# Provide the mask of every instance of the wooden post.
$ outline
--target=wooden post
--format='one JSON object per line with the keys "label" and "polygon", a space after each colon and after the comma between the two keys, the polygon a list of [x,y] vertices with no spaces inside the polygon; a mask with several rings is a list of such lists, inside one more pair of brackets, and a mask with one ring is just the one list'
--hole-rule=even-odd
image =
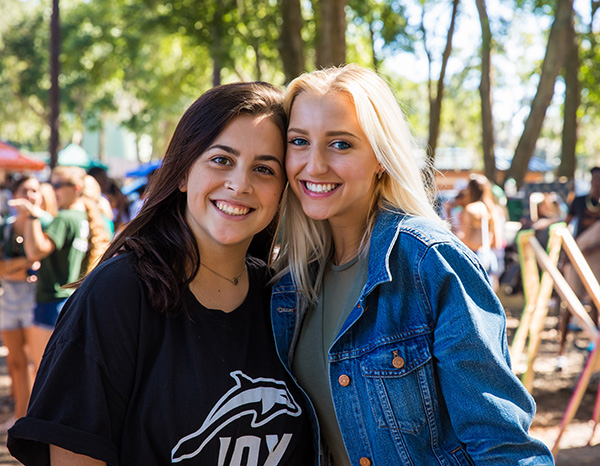
{"label": "wooden post", "polygon": [[557,292],[567,304],[569,309],[576,318],[579,319],[584,331],[592,341],[595,341],[598,335],[598,330],[585,309],[552,260],[548,256],[535,238],[531,238],[530,243],[533,248],[539,263],[546,273],[547,271],[554,282]]}
{"label": "wooden post", "polygon": [[568,229],[565,226],[558,231],[562,239],[565,250],[572,264],[579,276],[593,302],[598,310],[600,310],[600,285],[597,280],[587,261],[584,257],[575,240]]}
{"label": "wooden post", "polygon": [[[541,335],[548,312],[549,303],[554,285],[554,278],[548,271],[546,267],[543,267],[544,271],[542,275],[540,287],[531,323],[529,335],[529,342],[527,356],[527,368],[522,378],[523,384],[530,393],[532,392],[535,373],[533,369],[533,365],[538,353],[541,340]],[[534,236],[529,237],[528,243],[533,250],[539,262],[539,250],[544,255],[547,265],[552,265],[555,269],[559,258],[561,247],[561,238],[557,233],[557,229],[551,227],[549,237],[548,245],[549,255],[546,254],[542,247]]]}
{"label": "wooden post", "polygon": [[[599,349],[600,343],[600,337],[595,339],[595,348],[590,354],[583,372],[582,373],[576,387],[561,421],[559,429],[559,433],[552,449],[554,455],[558,452],[560,440],[567,426],[576,414],[589,383],[590,378],[593,372],[600,370],[600,353]],[[598,419],[598,414],[597,410],[600,397],[600,390],[596,400],[596,405],[594,412],[593,419],[595,423],[592,433],[593,437]],[[591,443],[592,438],[589,439]]]}
{"label": "wooden post", "polygon": [[525,300],[525,304],[522,315],[510,348],[510,354],[513,366],[519,362],[523,354],[533,315],[535,308],[540,286],[539,277],[539,271],[533,249],[528,245],[529,240],[534,234],[534,230],[526,230],[519,232],[516,239],[519,253],[522,281]]}

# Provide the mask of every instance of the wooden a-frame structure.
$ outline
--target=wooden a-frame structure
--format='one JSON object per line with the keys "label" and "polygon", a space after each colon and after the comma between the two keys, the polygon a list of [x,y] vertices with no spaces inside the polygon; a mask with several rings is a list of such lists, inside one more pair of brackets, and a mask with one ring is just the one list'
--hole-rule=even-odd
{"label": "wooden a-frame structure", "polygon": [[[586,334],[595,345],[588,357],[586,364],[564,414],[559,429],[559,433],[552,450],[554,454],[558,451],[561,437],[575,415],[587,388],[592,374],[600,370],[600,334],[587,312],[557,267],[561,249],[564,248],[571,263],[582,281],[594,304],[600,309],[600,286],[577,244],[564,222],[550,226],[547,252],[536,238],[533,230],[526,230],[519,233],[517,239],[525,299],[525,305],[522,316],[510,349],[511,359],[516,362],[520,360],[527,345],[527,367],[522,379],[526,388],[532,392],[534,376],[533,365],[538,352],[544,323],[548,313],[548,306],[554,288]],[[600,416],[600,389],[596,398],[593,415],[594,427],[589,441],[591,444]],[[543,272],[540,279],[538,263]]]}

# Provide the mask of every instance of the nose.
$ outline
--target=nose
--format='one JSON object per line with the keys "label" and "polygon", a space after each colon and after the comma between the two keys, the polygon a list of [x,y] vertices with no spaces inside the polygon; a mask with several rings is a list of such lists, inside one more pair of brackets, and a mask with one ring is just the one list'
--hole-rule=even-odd
{"label": "nose", "polygon": [[233,170],[228,178],[225,183],[225,188],[237,194],[248,194],[253,191],[253,187],[250,175],[249,175],[246,170],[239,168],[241,169]]}
{"label": "nose", "polygon": [[323,151],[318,148],[314,146],[309,152],[305,167],[305,170],[307,174],[312,176],[321,175],[328,171],[328,165]]}

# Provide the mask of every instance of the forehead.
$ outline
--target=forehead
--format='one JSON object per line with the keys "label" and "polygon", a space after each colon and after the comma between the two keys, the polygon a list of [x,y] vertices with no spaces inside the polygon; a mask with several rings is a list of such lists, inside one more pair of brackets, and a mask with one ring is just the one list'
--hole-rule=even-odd
{"label": "forehead", "polygon": [[310,90],[301,93],[295,98],[292,104],[290,115],[290,120],[301,118],[305,118],[309,121],[320,121],[315,119],[319,116],[325,116],[333,120],[346,121],[346,120],[357,121],[356,114],[356,110],[351,96],[344,92],[332,90],[324,93],[316,91]]}
{"label": "forehead", "polygon": [[357,113],[354,107],[354,103],[351,96],[344,92],[335,90],[324,92],[309,90],[301,93],[295,98],[291,108],[291,113],[293,116],[295,110],[303,109],[309,107],[314,111],[326,112],[327,111],[334,112],[342,109],[352,114]]}
{"label": "forehead", "polygon": [[28,179],[22,183],[20,185],[18,189],[25,189],[23,188],[31,189],[35,189],[39,188],[39,184],[40,185],[38,180],[33,178],[29,178],[31,179]]}
{"label": "forehead", "polygon": [[281,164],[284,158],[285,147],[283,130],[278,126],[270,115],[249,115],[243,114],[233,118],[218,135],[206,149],[195,161],[192,167],[204,157],[208,157],[215,152],[225,151],[238,158],[267,156],[277,158]]}

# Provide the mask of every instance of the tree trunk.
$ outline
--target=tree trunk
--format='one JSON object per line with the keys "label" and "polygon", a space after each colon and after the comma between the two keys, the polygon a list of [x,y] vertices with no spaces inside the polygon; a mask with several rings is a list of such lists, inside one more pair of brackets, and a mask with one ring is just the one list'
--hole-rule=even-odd
{"label": "tree trunk", "polygon": [[212,34],[211,53],[213,64],[213,70],[212,85],[215,87],[221,84],[221,73],[224,62],[224,54],[222,36],[224,34],[223,27],[223,7],[221,2],[217,2],[215,5],[215,10],[210,29]]}
{"label": "tree trunk", "polygon": [[375,71],[378,71],[380,63],[375,50],[375,32],[373,27],[373,23],[369,23],[369,35],[370,45],[372,53],[372,64]]}
{"label": "tree trunk", "polygon": [[[98,158],[100,161],[104,160],[105,150],[105,135],[103,119],[101,116],[99,123],[98,132]],[[137,141],[136,143],[136,148],[137,146]]]}
{"label": "tree trunk", "polygon": [[279,34],[278,47],[283,66],[285,76],[286,84],[305,71],[305,61],[303,49],[303,42],[301,32],[303,23],[302,18],[300,0],[280,0],[280,9],[282,20],[282,24]]}
{"label": "tree trunk", "polygon": [[135,134],[135,150],[136,160],[140,163],[142,163],[140,151],[140,145],[141,137],[139,133],[137,131]]}
{"label": "tree trunk", "polygon": [[482,33],[481,54],[481,80],[479,89],[481,101],[482,123],[482,141],[484,160],[484,174],[492,183],[497,183],[497,174],[494,148],[495,144],[492,105],[491,80],[491,57],[492,37],[487,13],[485,0],[476,0],[480,21]]}
{"label": "tree trunk", "polygon": [[317,26],[316,67],[318,68],[341,65],[345,62],[346,44],[345,40],[346,24],[346,17],[345,12],[346,0],[320,0],[318,4],[320,9]]}
{"label": "tree trunk", "polygon": [[57,165],[58,161],[59,133],[60,100],[60,89],[59,84],[60,64],[59,59],[61,44],[60,32],[61,34],[59,7],[59,0],[52,0],[52,8],[50,30],[50,91],[49,95],[50,115],[49,121],[50,131],[50,141],[49,145],[50,161],[50,168],[52,169]]}
{"label": "tree trunk", "polygon": [[573,0],[557,0],[555,16],[555,20],[550,31],[546,52],[543,62],[537,91],[531,105],[530,113],[525,122],[523,133],[519,141],[511,164],[505,176],[504,183],[510,178],[514,179],[518,188],[522,186],[528,168],[529,162],[533,155],[538,137],[541,131],[546,112],[554,93],[555,80],[566,56],[568,31],[573,17]]}
{"label": "tree trunk", "polygon": [[561,161],[557,171],[557,177],[566,177],[570,179],[574,179],[576,166],[576,154],[577,132],[578,122],[577,117],[577,113],[580,103],[580,88],[578,76],[579,66],[579,43],[574,26],[574,21],[570,21],[568,36],[568,48],[565,59],[565,66],[563,67],[565,84],[564,119],[562,138],[562,142]]}
{"label": "tree trunk", "polygon": [[[443,53],[440,74],[437,83],[436,97],[430,96],[429,133],[429,137],[427,149],[427,153],[428,165],[431,170],[434,167],[435,153],[439,136],[445,75],[448,61],[452,50],[452,42],[455,26],[458,9],[459,0],[453,0],[451,20],[447,35],[446,44]],[[433,173],[428,173],[427,176],[432,177]]]}
{"label": "tree trunk", "polygon": [[255,79],[256,81],[260,81],[262,80],[261,59],[259,47],[259,43],[252,43],[251,45],[255,53]]}

